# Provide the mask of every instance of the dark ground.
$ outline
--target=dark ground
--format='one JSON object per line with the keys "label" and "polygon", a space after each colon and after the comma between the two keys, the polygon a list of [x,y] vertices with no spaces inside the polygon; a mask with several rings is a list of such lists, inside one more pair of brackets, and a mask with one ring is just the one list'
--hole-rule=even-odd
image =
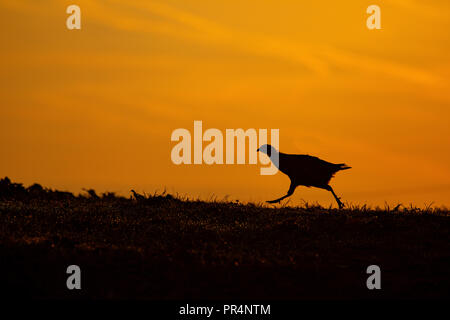
{"label": "dark ground", "polygon": [[[450,298],[450,216],[447,210],[424,210],[400,208],[396,211],[363,209],[339,210],[316,207],[292,208],[271,208],[260,206],[220,202],[182,201],[169,196],[155,196],[139,201],[122,198],[109,194],[98,196],[92,191],[84,197],[43,189],[37,185],[27,188],[4,179],[0,183],[0,286],[7,297],[58,298],[91,298],[188,299],[290,299],[405,298]],[[73,264],[80,265],[82,273],[82,290],[69,291],[66,287],[66,267]],[[366,286],[366,268],[373,264],[381,266],[382,290],[368,290]]]}

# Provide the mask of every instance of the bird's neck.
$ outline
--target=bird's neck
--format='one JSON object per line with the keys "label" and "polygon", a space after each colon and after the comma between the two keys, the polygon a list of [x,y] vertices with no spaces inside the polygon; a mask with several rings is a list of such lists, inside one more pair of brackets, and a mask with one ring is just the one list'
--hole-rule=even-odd
{"label": "bird's neck", "polygon": [[271,153],[270,157],[269,157],[273,164],[279,169],[279,163],[280,153],[277,151],[272,150]]}

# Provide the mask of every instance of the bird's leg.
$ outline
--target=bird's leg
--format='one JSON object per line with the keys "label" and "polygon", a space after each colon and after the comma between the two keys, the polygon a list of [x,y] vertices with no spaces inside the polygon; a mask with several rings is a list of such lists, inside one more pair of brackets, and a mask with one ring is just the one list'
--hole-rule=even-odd
{"label": "bird's leg", "polygon": [[331,186],[327,186],[327,190],[331,191],[331,192],[336,200],[340,209],[342,209],[344,206],[342,202],[341,203],[339,196],[338,198]]}
{"label": "bird's leg", "polygon": [[296,188],[296,185],[291,182],[290,188],[289,189],[286,195],[282,197],[275,200],[267,201],[265,202],[270,203],[278,203],[282,200],[292,195],[294,192]]}

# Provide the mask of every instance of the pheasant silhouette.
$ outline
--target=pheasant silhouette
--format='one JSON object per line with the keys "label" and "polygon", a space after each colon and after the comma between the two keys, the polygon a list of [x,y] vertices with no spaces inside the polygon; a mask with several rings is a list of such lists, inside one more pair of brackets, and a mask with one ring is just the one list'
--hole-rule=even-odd
{"label": "pheasant silhouette", "polygon": [[286,195],[275,200],[267,201],[269,203],[277,203],[293,194],[297,186],[315,187],[330,191],[333,195],[340,209],[344,206],[335,193],[333,189],[329,184],[330,179],[339,171],[352,168],[343,163],[339,164],[335,164],[322,160],[317,157],[306,155],[287,154],[279,152],[271,145],[266,144],[259,147],[257,151],[267,154],[271,160],[278,169],[289,177],[291,182],[290,187]]}

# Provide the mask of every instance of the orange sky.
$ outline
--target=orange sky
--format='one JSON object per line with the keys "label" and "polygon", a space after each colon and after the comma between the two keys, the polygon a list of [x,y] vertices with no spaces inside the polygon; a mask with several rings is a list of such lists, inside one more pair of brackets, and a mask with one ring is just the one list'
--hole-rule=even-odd
{"label": "orange sky", "polygon": [[[79,192],[82,187],[128,195],[131,188],[149,193],[166,188],[169,192],[207,199],[213,197],[255,201],[270,200],[284,195],[289,186],[289,179],[281,173],[274,176],[260,176],[258,165],[199,165],[176,166],[171,162],[170,153],[175,143],[170,141],[171,132],[180,127],[193,131],[193,120],[202,120],[204,129],[251,128],[280,129],[281,152],[313,154],[331,162],[345,162],[354,168],[337,174],[332,184],[337,194],[350,203],[376,205],[404,203],[450,205],[450,3],[444,0],[340,1],[187,0],[141,1],[136,0],[12,1],[0,0],[1,37],[0,64],[0,147],[0,175],[28,185],[36,181],[45,186]],[[302,200],[335,206],[331,193],[322,190],[298,188],[290,203],[299,205]],[[83,29],[69,31],[66,27],[66,7],[74,3],[81,7]],[[380,5],[382,30],[368,30],[366,26],[366,7],[372,4]]]}

